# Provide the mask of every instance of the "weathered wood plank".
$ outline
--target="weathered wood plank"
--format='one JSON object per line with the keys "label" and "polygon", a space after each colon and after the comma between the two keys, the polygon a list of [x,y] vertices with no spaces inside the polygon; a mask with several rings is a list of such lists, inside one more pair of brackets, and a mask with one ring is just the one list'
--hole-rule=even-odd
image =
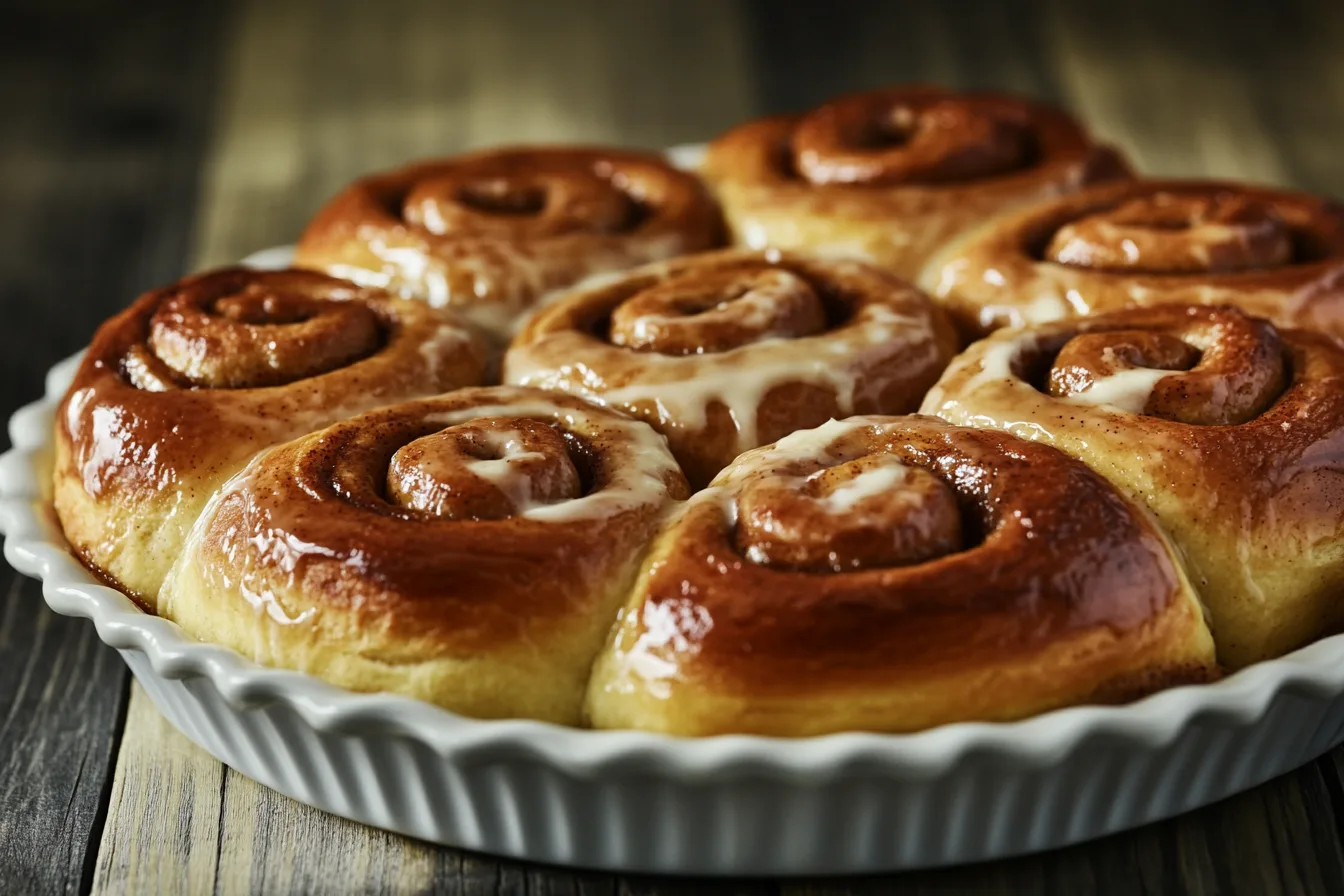
{"label": "weathered wood plank", "polygon": [[79,892],[101,821],[101,802],[115,746],[124,692],[125,668],[114,652],[100,645],[92,626],[56,616],[43,608],[38,584],[9,571],[0,596],[0,892]]}
{"label": "weathered wood plank", "polygon": [[[7,6],[0,35],[0,95],[6,119],[0,135],[0,297],[3,349],[0,353],[0,416],[39,396],[46,368],[87,341],[97,323],[148,285],[174,276],[181,266],[195,193],[196,156],[203,136],[218,9],[148,2],[121,9],[88,1]],[[6,569],[0,579],[0,893],[79,892],[87,883],[98,841],[125,701],[126,670],[114,652],[100,645],[89,623],[54,616],[42,604],[39,585]]]}
{"label": "weathered wood plank", "polygon": [[[156,710],[138,685],[133,684],[108,809],[109,824],[103,830],[92,887],[94,892],[147,893],[204,893],[213,889],[220,859],[221,813],[226,768],[179,733]],[[154,755],[153,765],[130,760],[148,753]]]}

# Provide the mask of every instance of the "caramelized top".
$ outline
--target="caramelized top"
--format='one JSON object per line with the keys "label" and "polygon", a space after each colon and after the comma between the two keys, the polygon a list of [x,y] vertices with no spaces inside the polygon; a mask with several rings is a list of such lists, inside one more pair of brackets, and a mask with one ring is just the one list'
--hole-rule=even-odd
{"label": "caramelized top", "polygon": [[1124,173],[1127,168],[1115,153],[1098,147],[1072,118],[1060,111],[1020,98],[994,93],[957,93],[933,87],[907,86],[840,96],[805,114],[761,119],[735,128],[712,143],[705,170],[712,180],[736,185],[797,183],[833,191],[873,190],[904,187],[949,188],[973,184],[982,189],[1019,188],[1024,180],[1055,177],[1085,182]]}
{"label": "caramelized top", "polygon": [[128,346],[120,364],[128,379],[141,389],[164,391],[173,388],[256,388],[281,385],[343,367],[377,351],[386,339],[384,323],[372,306],[358,300],[363,292],[347,283],[302,272],[256,272],[236,268],[185,281],[163,292],[148,317],[147,334]]}
{"label": "caramelized top", "polygon": [[1055,263],[1105,271],[1153,273],[1213,273],[1272,268],[1291,263],[1295,251],[1291,230],[1270,205],[1241,194],[1194,190],[1186,192],[1154,192],[1121,202],[1114,207],[1096,211],[1062,225],[1051,238],[1043,257]]}
{"label": "caramelized top", "polygon": [[1344,336],[1344,207],[1306,194],[1224,182],[1155,180],[1097,186],[994,221],[931,261],[919,282],[935,296],[946,300],[972,332],[1140,305],[1230,303],[1288,326],[1306,326]]}
{"label": "caramelized top", "polygon": [[959,428],[928,417],[857,417],[801,432],[742,456],[692,501],[667,535],[646,574],[638,624],[625,630],[616,648],[632,667],[687,682],[712,682],[717,690],[756,695],[803,692],[965,668],[1028,655],[1075,632],[1100,628],[1123,634],[1150,623],[1181,594],[1181,580],[1165,544],[1150,522],[1099,476],[1056,450],[999,433]]}
{"label": "caramelized top", "polygon": [[457,649],[472,649],[523,637],[529,627],[572,613],[574,603],[605,599],[607,572],[641,553],[664,510],[687,492],[685,482],[660,437],[645,425],[571,397],[505,387],[471,389],[369,412],[265,453],[235,479],[212,510],[197,542],[206,581],[264,603],[273,620],[306,621],[335,638],[350,630],[365,632],[364,643],[380,645],[388,662],[398,649],[413,650],[427,638]]}
{"label": "caramelized top", "polygon": [[637,292],[611,310],[609,336],[612,345],[665,355],[715,354],[773,338],[803,338],[828,328],[825,302],[811,283],[789,270],[764,264],[759,266],[717,267],[706,265]]}
{"label": "caramelized top", "polygon": [[506,147],[418,163],[402,169],[361,178],[331,200],[311,222],[298,245],[297,262],[361,282],[456,307],[500,338],[507,336],[515,318],[543,293],[572,283],[585,276],[721,245],[724,237],[719,209],[698,180],[653,154],[592,147]]}
{"label": "caramelized top", "polygon": [[221,478],[258,449],[376,405],[479,381],[484,365],[483,349],[457,321],[444,313],[306,270],[267,272],[228,268],[193,276],[145,295],[100,327],[62,403],[57,423],[71,448],[70,461],[89,495],[102,496],[109,490],[158,492],[188,480]]}

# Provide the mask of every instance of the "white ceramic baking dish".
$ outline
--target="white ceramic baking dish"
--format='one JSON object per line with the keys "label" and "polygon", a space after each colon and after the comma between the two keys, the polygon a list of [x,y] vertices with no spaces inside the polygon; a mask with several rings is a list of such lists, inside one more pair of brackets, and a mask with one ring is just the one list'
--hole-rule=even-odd
{"label": "white ceramic baking dish", "polygon": [[[124,595],[99,583],[69,552],[47,504],[52,414],[78,363],[73,357],[50,370],[44,398],[22,409],[9,421],[13,448],[0,458],[0,519],[6,559],[19,571],[43,580],[44,599],[57,613],[90,618],[103,641],[117,648],[154,703],[177,728],[223,762],[283,794],[343,816],[438,843],[556,864],[634,871],[734,875],[790,875],[879,871],[970,862],[1057,847],[1175,815],[1255,785],[1315,758],[1344,739],[1344,636],[1333,637],[1210,685],[1175,688],[1127,706],[1071,708],[1010,724],[955,724],[907,736],[853,733],[797,740],[734,736],[690,740],[643,733],[577,730],[528,721],[476,721],[403,697],[349,693],[304,674],[262,667],[227,649],[191,640],[174,623],[146,614]],[[283,265],[290,255],[283,247],[248,259],[258,266]]]}

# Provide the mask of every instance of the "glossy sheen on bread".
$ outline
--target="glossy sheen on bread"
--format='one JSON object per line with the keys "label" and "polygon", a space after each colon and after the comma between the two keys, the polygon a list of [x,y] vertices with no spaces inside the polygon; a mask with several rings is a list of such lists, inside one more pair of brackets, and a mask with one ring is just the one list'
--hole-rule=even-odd
{"label": "glossy sheen on bread", "polygon": [[970,430],[925,417],[857,417],[801,432],[742,456],[663,529],[625,606],[619,625],[594,670],[586,707],[595,727],[646,729],[686,735],[737,733],[800,736],[851,730],[912,731],[955,721],[1016,719],[1070,704],[1128,699],[1176,683],[1203,680],[1215,674],[1213,648],[1200,606],[1167,540],[1149,516],[1088,468],[1057,450],[1000,433]]}
{"label": "glossy sheen on bread", "polygon": [[402,693],[478,718],[526,717],[576,725],[589,669],[663,513],[686,493],[685,481],[661,438],[644,424],[571,397],[506,387],[471,389],[371,411],[263,453],[223,488],[204,513],[161,592],[161,612],[196,637],[230,647],[261,663],[308,672],[352,690]]}
{"label": "glossy sheen on bread", "polygon": [[1055,446],[1088,464],[1152,511],[1182,551],[1192,579],[1209,608],[1222,663],[1235,667],[1279,655],[1333,631],[1344,619],[1338,598],[1344,591],[1344,349],[1323,334],[1278,327],[1229,306],[1164,306],[1000,331],[958,357],[926,399],[923,410],[951,421],[1002,430]]}
{"label": "glossy sheen on bread", "polygon": [[261,272],[231,267],[194,276],[146,294],[99,329],[59,407],[55,431],[54,507],[73,549],[98,572],[152,608],[166,569],[180,552],[188,531],[213,492],[260,450],[375,406],[480,382],[485,352],[462,322],[442,311],[308,271]]}
{"label": "glossy sheen on bread", "polygon": [[806,113],[765,118],[740,125],[712,142],[702,171],[721,202],[736,242],[752,248],[775,248],[862,257],[905,278],[914,279],[934,251],[960,233],[1012,208],[1066,194],[1091,183],[1129,177],[1129,167],[1114,150],[1097,143],[1078,122],[1063,112],[1029,100],[993,93],[960,93],[932,87],[904,86],[840,96]]}

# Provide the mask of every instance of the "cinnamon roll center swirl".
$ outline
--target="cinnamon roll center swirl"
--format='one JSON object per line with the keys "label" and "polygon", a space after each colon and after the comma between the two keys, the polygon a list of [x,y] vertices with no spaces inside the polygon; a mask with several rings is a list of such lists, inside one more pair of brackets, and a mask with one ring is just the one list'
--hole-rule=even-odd
{"label": "cinnamon roll center swirl", "polygon": [[220,389],[273,387],[335,370],[375,353],[384,342],[384,324],[372,308],[356,298],[357,289],[336,284],[316,288],[304,274],[292,279],[284,272],[272,275],[236,271],[199,280],[166,297],[150,316],[145,342],[133,348],[123,363],[129,378],[138,388],[160,390],[182,386]]}
{"label": "cinnamon roll center swirl", "polygon": [[773,338],[799,338],[823,331],[827,325],[826,307],[812,285],[800,275],[777,267],[710,269],[690,272],[642,290],[629,297],[612,312],[609,335],[611,343],[638,351],[670,355],[717,353]]}
{"label": "cinnamon roll center swirl", "polygon": [[436,235],[455,234],[531,239],[577,234],[615,234],[627,230],[638,215],[639,207],[634,197],[610,178],[595,170],[479,172],[468,167],[428,177],[414,184],[405,195],[401,209],[403,221]]}
{"label": "cinnamon roll center swirl", "polygon": [[933,184],[963,181],[1005,173],[1025,166],[1030,162],[1032,141],[1025,123],[1005,108],[967,98],[892,98],[879,92],[843,98],[821,106],[803,118],[792,135],[793,165],[802,177],[817,185],[836,184],[864,185]]}
{"label": "cinnamon roll center swirl", "polygon": [[1292,378],[1278,331],[1267,322],[1228,308],[1191,309],[1183,323],[1170,331],[1135,329],[1085,332],[1070,338],[1058,351],[1048,372],[1047,392],[1091,404],[1109,404],[1125,410],[1197,426],[1240,425],[1258,417],[1277,401]]}
{"label": "cinnamon roll center swirl", "polygon": [[1279,267],[1293,263],[1294,245],[1292,230],[1270,206],[1251,198],[1223,193],[1159,193],[1135,198],[1064,224],[1054,233],[1045,250],[1045,258],[1057,264],[1114,272],[1179,274],[1224,273]]}
{"label": "cinnamon roll center swirl", "polygon": [[925,469],[904,464],[894,454],[870,454],[798,477],[770,477],[748,483],[737,497],[736,547],[749,560],[762,565],[818,572],[834,572],[918,564],[959,551],[964,545],[962,515],[953,489],[939,477]]}
{"label": "cinnamon roll center swirl", "polygon": [[477,521],[506,519],[524,513],[530,508],[580,498],[584,487],[563,435],[550,425],[524,417],[484,417],[434,432],[411,441],[394,452],[387,470],[387,492],[389,502],[418,516]]}

